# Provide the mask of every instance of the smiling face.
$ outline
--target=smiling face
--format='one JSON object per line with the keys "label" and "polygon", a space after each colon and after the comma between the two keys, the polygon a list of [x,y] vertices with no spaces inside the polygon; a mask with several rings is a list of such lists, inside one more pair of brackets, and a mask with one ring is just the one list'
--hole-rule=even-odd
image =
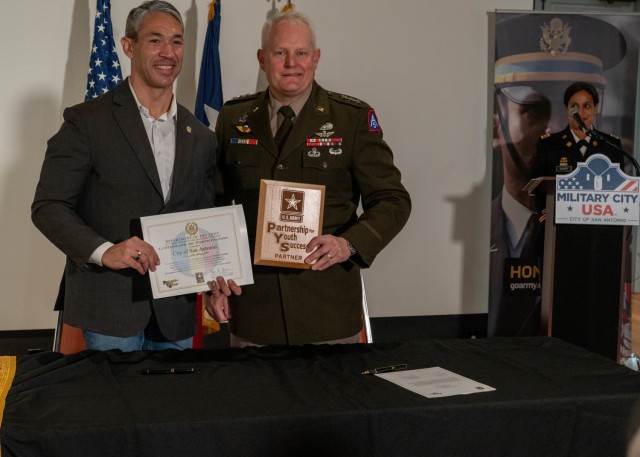
{"label": "smiling face", "polygon": [[585,125],[588,129],[592,129],[595,116],[597,112],[597,105],[595,103],[591,94],[585,90],[580,90],[571,96],[567,104],[566,109],[570,127],[574,131],[582,133],[580,128],[570,113],[573,108],[577,109],[579,114]]}
{"label": "smiling face", "polygon": [[282,104],[288,104],[304,92],[313,82],[320,55],[320,49],[314,49],[309,28],[304,24],[288,20],[284,20],[275,24],[264,48],[258,51],[258,58],[260,67],[265,73],[268,81],[271,94]]}
{"label": "smiling face", "polygon": [[183,31],[181,25],[174,17],[165,13],[155,12],[145,16],[143,20],[136,40],[129,37],[122,38],[121,42],[124,52],[131,60],[131,82],[137,92],[146,89],[167,89],[171,90],[174,82],[180,72],[183,58]]}

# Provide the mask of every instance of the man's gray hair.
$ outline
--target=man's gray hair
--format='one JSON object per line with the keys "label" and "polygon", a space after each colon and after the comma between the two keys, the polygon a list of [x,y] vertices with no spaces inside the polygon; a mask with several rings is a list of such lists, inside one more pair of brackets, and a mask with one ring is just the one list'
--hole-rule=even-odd
{"label": "man's gray hair", "polygon": [[143,3],[139,6],[132,9],[127,17],[125,31],[125,36],[134,40],[137,41],[139,31],[145,16],[151,13],[163,13],[168,14],[173,17],[179,22],[182,29],[184,32],[184,24],[180,13],[171,3],[161,0],[151,0]]}
{"label": "man's gray hair", "polygon": [[262,30],[261,43],[262,49],[265,49],[271,35],[274,26],[279,23],[284,21],[288,21],[303,25],[309,28],[313,50],[316,50],[316,38],[314,25],[309,17],[303,13],[291,9],[284,12],[278,13],[267,20],[263,26]]}

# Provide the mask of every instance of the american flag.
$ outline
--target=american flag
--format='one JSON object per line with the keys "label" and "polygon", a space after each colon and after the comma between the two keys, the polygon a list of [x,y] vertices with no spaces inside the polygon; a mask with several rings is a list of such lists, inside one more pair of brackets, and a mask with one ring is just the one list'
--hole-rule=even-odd
{"label": "american flag", "polygon": [[97,4],[94,25],[94,33],[86,87],[85,100],[97,97],[107,92],[118,85],[122,82],[122,77],[119,60],[116,51],[112,28],[110,13],[110,0],[97,0]]}

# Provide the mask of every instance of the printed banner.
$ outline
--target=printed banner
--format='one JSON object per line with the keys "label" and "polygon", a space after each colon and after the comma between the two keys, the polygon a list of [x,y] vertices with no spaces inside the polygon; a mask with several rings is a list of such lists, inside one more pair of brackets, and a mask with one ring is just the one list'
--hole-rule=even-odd
{"label": "printed banner", "polygon": [[[638,81],[638,51],[640,40],[640,16],[625,14],[596,14],[495,12],[495,61],[489,65],[493,68],[494,114],[489,124],[493,133],[492,164],[492,186],[488,336],[531,336],[540,333],[540,268],[542,264],[543,230],[545,215],[539,211],[545,199],[522,190],[535,174],[538,138],[564,130],[570,124],[564,98],[565,89],[575,82],[587,82],[596,88],[600,100],[594,125],[599,130],[619,137],[625,151],[634,156],[636,97]],[[637,193],[613,192],[622,200],[614,202],[612,193],[606,202],[569,202],[570,194],[561,190],[561,211],[572,212],[581,211],[580,217],[589,217],[589,223],[608,218],[610,223],[637,223]],[[633,174],[631,166],[625,162],[621,172]],[[602,187],[608,191],[599,193],[601,200],[608,194],[609,188]],[[528,274],[526,278],[520,275],[525,270]]]}

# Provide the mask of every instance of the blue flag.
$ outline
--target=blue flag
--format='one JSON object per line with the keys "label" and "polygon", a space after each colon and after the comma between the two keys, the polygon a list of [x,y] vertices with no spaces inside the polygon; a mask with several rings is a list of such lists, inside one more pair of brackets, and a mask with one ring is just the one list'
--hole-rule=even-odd
{"label": "blue flag", "polygon": [[217,115],[222,106],[223,101],[220,62],[218,49],[219,41],[221,17],[220,16],[220,0],[213,0],[209,7],[208,22],[199,79],[195,110],[195,116],[206,125],[213,129],[215,126]]}
{"label": "blue flag", "polygon": [[118,85],[122,82],[122,77],[119,60],[116,51],[112,28],[110,13],[110,0],[97,0],[96,12],[94,26],[94,33],[87,82],[87,87],[85,95],[85,100],[97,97],[107,92]]}

